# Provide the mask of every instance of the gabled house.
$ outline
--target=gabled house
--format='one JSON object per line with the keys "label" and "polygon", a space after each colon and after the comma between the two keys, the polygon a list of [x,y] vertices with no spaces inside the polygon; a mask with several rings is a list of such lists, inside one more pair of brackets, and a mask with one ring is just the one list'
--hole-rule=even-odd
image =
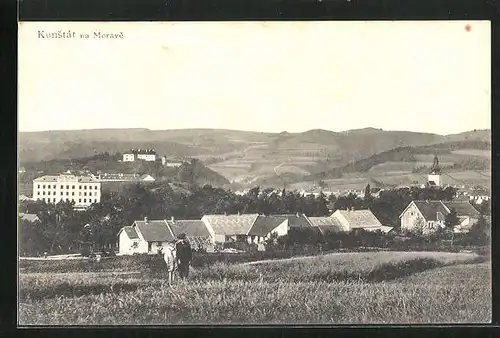
{"label": "gabled house", "polygon": [[361,229],[367,231],[381,231],[386,233],[392,230],[393,227],[383,226],[373,213],[368,208],[363,210],[336,210],[331,216],[332,218],[336,218],[341,225],[344,231],[349,231],[357,229]]}
{"label": "gabled house", "polygon": [[270,216],[259,215],[248,232],[247,233],[247,239],[248,243],[258,244],[267,239],[270,238],[271,234],[275,233],[278,237],[282,236],[287,235],[289,226],[288,219],[278,217]]}
{"label": "gabled house", "polygon": [[346,231],[343,224],[335,217],[308,217],[308,218],[312,225],[313,226],[318,228],[322,235],[326,235],[330,233],[336,233]]}
{"label": "gabled house", "polygon": [[145,217],[144,221],[136,221],[130,226],[123,227],[118,233],[119,249],[119,254],[125,255],[128,254],[140,253],[155,254],[162,250],[167,243],[176,239],[175,235],[170,228],[166,220],[149,220]]}
{"label": "gabled house", "polygon": [[301,213],[298,213],[294,214],[276,214],[271,216],[282,218],[287,220],[288,221],[288,225],[290,229],[297,228],[310,228],[312,225],[308,218],[305,214]]}
{"label": "gabled house", "polygon": [[185,234],[187,239],[190,243],[193,250],[203,249],[209,252],[214,251],[214,243],[211,237],[208,229],[204,222],[200,220],[176,220],[173,218],[166,222],[176,237],[183,232]]}
{"label": "gabled house", "polygon": [[237,215],[206,215],[201,218],[206,225],[215,243],[238,242],[254,243],[256,244],[261,243],[271,236],[272,233],[276,233],[279,237],[287,234],[289,227],[287,218],[272,216],[267,216],[256,214],[239,214]]}
{"label": "gabled house", "polygon": [[171,220],[149,220],[145,217],[144,221],[136,221],[130,226],[123,227],[118,233],[119,241],[119,253],[123,255],[138,253],[142,253],[155,254],[164,249],[165,245],[169,242],[176,240],[179,234],[184,233],[194,250],[202,248],[208,251],[213,251],[213,242],[205,223],[200,220],[176,220],[172,217]]}
{"label": "gabled house", "polygon": [[411,231],[421,227],[422,233],[429,233],[439,228],[444,228],[446,216],[450,213],[453,208],[456,212],[460,222],[455,228],[455,233],[468,232],[472,226],[479,219],[480,213],[468,201],[423,201],[415,200],[410,203],[400,215],[401,229]]}

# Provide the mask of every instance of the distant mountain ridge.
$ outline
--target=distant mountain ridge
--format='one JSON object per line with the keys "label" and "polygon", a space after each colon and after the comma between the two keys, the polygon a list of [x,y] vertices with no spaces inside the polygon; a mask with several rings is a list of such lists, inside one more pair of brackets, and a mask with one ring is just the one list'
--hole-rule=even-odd
{"label": "distant mountain ridge", "polygon": [[63,131],[19,132],[18,141],[18,151],[20,164],[45,160],[79,158],[106,152],[112,154],[125,151],[131,148],[154,148],[158,154],[176,158],[183,157],[192,157],[197,158],[210,169],[225,177],[231,182],[245,185],[256,184],[260,182],[281,182],[284,177],[288,177],[291,181],[307,180],[330,177],[329,172],[350,165],[349,172],[360,166],[364,168],[367,163],[375,165],[381,163],[385,160],[399,159],[398,152],[383,154],[397,148],[430,146],[453,142],[491,142],[491,133],[490,129],[469,131],[457,134],[449,135],[404,131],[389,131],[373,128],[367,128],[337,132],[321,129],[314,129],[299,133],[282,132],[274,133],[217,129],[196,129],[152,130],[141,128],[133,129],[108,129]]}

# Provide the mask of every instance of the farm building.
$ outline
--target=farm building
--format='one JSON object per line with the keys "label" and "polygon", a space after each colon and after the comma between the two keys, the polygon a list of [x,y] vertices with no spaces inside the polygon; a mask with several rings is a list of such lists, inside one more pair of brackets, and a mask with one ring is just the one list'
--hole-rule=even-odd
{"label": "farm building", "polygon": [[329,233],[335,233],[345,231],[344,226],[339,221],[336,217],[309,217],[309,221],[311,222],[312,226],[317,227],[322,234],[323,235],[325,235]]}
{"label": "farm building", "polygon": [[308,218],[305,214],[301,213],[297,213],[295,214],[281,214],[271,215],[274,217],[285,219],[288,221],[288,225],[290,229],[295,228],[308,228],[312,226],[312,225]]}
{"label": "farm building", "polygon": [[267,216],[256,214],[240,214],[236,215],[206,215],[201,218],[206,225],[215,243],[237,242],[256,243],[254,244],[262,243],[265,239],[270,237],[273,232],[280,236],[286,235],[288,231],[288,219],[283,217]]}
{"label": "farm building", "polygon": [[176,237],[183,232],[190,243],[193,250],[203,249],[207,251],[213,251],[214,247],[213,242],[208,229],[204,222],[200,220],[176,220],[173,218],[166,222]]}
{"label": "farm building", "polygon": [[338,210],[334,212],[331,216],[331,218],[335,218],[342,227],[343,231],[350,231],[356,229],[362,229],[368,231],[377,231],[388,232],[393,229],[391,227],[383,226],[373,213],[368,209],[362,210]]}
{"label": "farm building", "polygon": [[435,230],[439,227],[443,228],[445,225],[445,219],[452,209],[456,211],[460,224],[455,228],[454,232],[468,232],[473,224],[479,219],[480,214],[468,201],[412,201],[399,216],[401,223],[401,229],[406,230],[413,230],[421,226],[424,233],[429,233]]}
{"label": "farm building", "polygon": [[149,220],[145,217],[144,221],[135,221],[133,225],[124,227],[118,232],[119,242],[119,253],[124,255],[138,253],[144,253],[155,254],[162,250],[167,243],[176,239],[180,233],[184,233],[194,250],[202,248],[208,251],[214,250],[210,234],[204,222],[197,220],[176,220],[172,218],[171,220]]}
{"label": "farm building", "polygon": [[144,221],[136,221],[130,226],[123,227],[118,233],[119,249],[119,254],[126,255],[130,255],[136,253],[141,253],[156,254],[169,242],[175,240],[175,236],[168,224],[166,220],[149,220],[145,217]]}

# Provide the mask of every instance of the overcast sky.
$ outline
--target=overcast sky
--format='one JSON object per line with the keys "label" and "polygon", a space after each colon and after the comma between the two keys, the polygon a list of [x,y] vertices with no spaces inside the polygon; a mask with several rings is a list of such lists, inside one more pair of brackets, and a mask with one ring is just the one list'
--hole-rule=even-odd
{"label": "overcast sky", "polygon": [[[298,132],[314,129],[326,129],[336,131],[369,127],[448,134],[470,130],[490,128],[491,97],[490,92],[490,22],[291,22],[145,23],[21,23],[19,30],[19,131],[112,128],[143,128],[156,129],[209,128],[247,130],[269,132]],[[38,37],[38,30],[46,32],[60,30],[90,33],[90,39],[43,39]],[[123,33],[122,40],[92,39],[92,31],[107,33]]]}

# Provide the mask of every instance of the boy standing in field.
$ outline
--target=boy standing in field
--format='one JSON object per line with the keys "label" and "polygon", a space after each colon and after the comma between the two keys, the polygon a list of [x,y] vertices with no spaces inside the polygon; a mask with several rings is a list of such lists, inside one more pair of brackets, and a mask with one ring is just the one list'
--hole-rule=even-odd
{"label": "boy standing in field", "polygon": [[192,258],[192,251],[191,246],[184,233],[180,233],[178,237],[179,241],[176,243],[175,248],[177,256],[179,275],[181,279],[187,278],[189,273],[189,268],[190,262]]}
{"label": "boy standing in field", "polygon": [[164,254],[164,259],[167,266],[168,276],[168,282],[169,286],[172,286],[172,282],[174,281],[174,273],[176,266],[176,259],[177,261],[174,242],[171,242],[166,246]]}

